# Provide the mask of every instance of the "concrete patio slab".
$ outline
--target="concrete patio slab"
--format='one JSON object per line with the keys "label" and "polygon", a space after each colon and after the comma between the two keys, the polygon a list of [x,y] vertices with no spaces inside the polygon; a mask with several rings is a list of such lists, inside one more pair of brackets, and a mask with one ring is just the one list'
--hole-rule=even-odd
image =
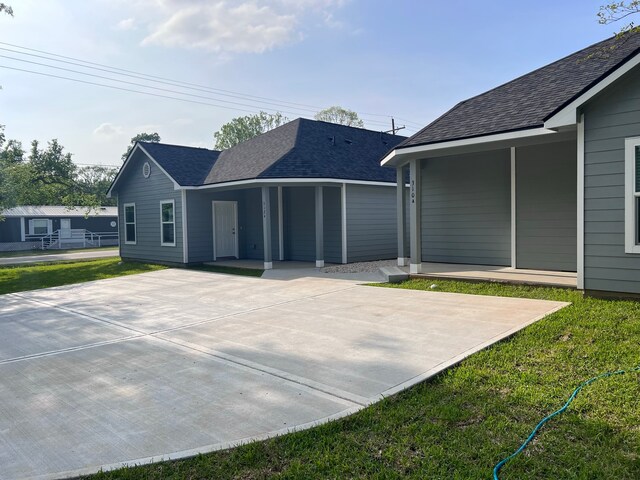
{"label": "concrete patio slab", "polygon": [[59,478],[116,466],[191,455],[301,428],[354,412],[380,398],[415,383],[566,305],[558,302],[401,290],[362,286],[355,281],[298,274],[271,279],[234,276],[176,269],[169,269],[139,275],[0,296],[0,479]]}

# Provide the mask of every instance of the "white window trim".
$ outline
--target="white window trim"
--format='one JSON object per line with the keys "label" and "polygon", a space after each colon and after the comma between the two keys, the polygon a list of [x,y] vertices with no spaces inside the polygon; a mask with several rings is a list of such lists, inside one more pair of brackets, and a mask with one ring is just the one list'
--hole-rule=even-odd
{"label": "white window trim", "polygon": [[[135,203],[124,203],[123,206],[123,220],[124,230],[123,234],[125,244],[133,245],[137,244],[137,209]],[[127,222],[126,217],[126,211],[127,207],[133,207],[134,211],[134,223],[133,221],[134,228],[134,232],[135,240],[133,241],[127,240],[127,225],[132,223],[131,222]]]}
{"label": "white window trim", "polygon": [[640,192],[635,192],[636,182],[635,153],[636,147],[640,147],[640,137],[625,138],[625,253],[636,254],[640,254],[640,244],[638,244],[636,238],[638,225],[636,223],[638,218],[637,211],[637,198],[640,198]]}
{"label": "white window trim", "polygon": [[[161,246],[165,246],[174,247],[176,246],[176,219],[175,200],[172,199],[168,200],[164,200],[160,201],[160,234]],[[172,204],[173,222],[163,222],[162,217],[162,207],[166,204]],[[174,241],[169,243],[170,242],[164,242],[163,235],[163,228],[164,224],[173,224],[173,237]]]}
{"label": "white window trim", "polygon": [[[29,220],[29,235],[50,235],[52,232],[52,222],[50,219],[44,218],[34,218]],[[37,221],[46,221],[47,223],[47,231],[46,233],[36,234],[34,231],[35,227],[34,222]]]}

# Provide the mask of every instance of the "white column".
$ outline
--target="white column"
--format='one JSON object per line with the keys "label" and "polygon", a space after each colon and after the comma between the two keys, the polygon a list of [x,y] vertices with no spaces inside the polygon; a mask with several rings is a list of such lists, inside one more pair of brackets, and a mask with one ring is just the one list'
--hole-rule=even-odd
{"label": "white column", "polygon": [[341,219],[342,247],[342,263],[345,264],[348,262],[348,258],[347,245],[348,247],[347,236],[347,184],[343,182],[341,189],[341,204],[342,212]]}
{"label": "white column", "polygon": [[263,229],[264,260],[264,270],[273,269],[271,243],[271,220],[270,197],[269,187],[262,187],[262,207]]}
{"label": "white column", "polygon": [[410,238],[410,273],[416,274],[422,272],[421,245],[421,196],[421,179],[420,164],[419,160],[412,160],[410,163],[410,226],[409,230]]}
{"label": "white column", "polygon": [[25,219],[24,217],[20,217],[21,238],[21,241],[24,242],[26,233],[25,230]]}
{"label": "white column", "polygon": [[511,224],[511,268],[517,268],[516,243],[517,234],[516,209],[517,205],[516,190],[516,148],[511,146]]}
{"label": "white column", "polygon": [[584,209],[584,178],[585,166],[584,123],[584,114],[580,114],[579,121],[577,125],[577,289],[584,290],[584,239],[584,218],[585,214]]}
{"label": "white column", "polygon": [[283,187],[279,186],[277,190],[278,194],[278,226],[279,232],[278,236],[279,240],[279,260],[284,262],[284,243],[283,212]]}
{"label": "white column", "polygon": [[405,232],[406,202],[405,181],[404,175],[405,171],[404,166],[396,167],[396,174],[397,186],[396,190],[397,210],[397,239],[398,259],[397,257],[398,266],[407,266],[407,254],[405,245],[406,241]]}
{"label": "white column", "polygon": [[315,186],[315,226],[316,248],[316,268],[324,267],[324,240],[323,223],[324,219],[323,214],[323,186]]}

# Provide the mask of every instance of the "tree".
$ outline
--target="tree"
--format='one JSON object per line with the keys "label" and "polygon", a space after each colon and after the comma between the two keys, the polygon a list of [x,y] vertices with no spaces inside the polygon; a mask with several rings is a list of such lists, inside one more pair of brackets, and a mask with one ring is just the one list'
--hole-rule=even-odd
{"label": "tree", "polygon": [[[608,3],[602,6],[597,14],[599,23],[605,25],[617,22],[637,14],[640,13],[640,0],[629,0],[627,1],[616,1]],[[640,27],[632,21],[622,27],[616,35],[619,36],[629,32],[634,33],[640,32]]]}
{"label": "tree", "polygon": [[127,148],[126,152],[121,156],[123,163],[127,159],[136,142],[141,141],[141,142],[158,143],[161,141],[160,135],[156,132],[152,133],[140,133],[131,138],[130,144]]}
{"label": "tree", "polygon": [[5,13],[11,16],[13,16],[13,12],[12,7],[4,3],[0,3],[0,13],[4,12]]}
{"label": "tree", "polygon": [[285,117],[280,113],[270,114],[262,111],[257,114],[234,118],[229,122],[223,125],[220,130],[214,133],[215,145],[215,150],[224,150],[232,147],[237,144],[273,129],[289,121],[289,119]]}
{"label": "tree", "polygon": [[79,169],[75,180],[79,190],[85,194],[94,196],[98,205],[104,206],[117,205],[116,198],[107,198],[106,193],[118,172],[118,168],[109,166],[104,166],[97,165],[93,166],[86,166]]}
{"label": "tree", "polygon": [[314,118],[317,120],[333,123],[362,128],[364,127],[364,122],[359,117],[357,113],[339,106],[332,106],[317,113]]}

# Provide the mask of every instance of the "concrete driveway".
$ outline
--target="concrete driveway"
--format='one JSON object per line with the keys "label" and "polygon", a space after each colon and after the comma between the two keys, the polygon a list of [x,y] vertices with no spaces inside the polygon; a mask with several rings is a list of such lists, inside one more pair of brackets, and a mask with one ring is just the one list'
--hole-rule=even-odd
{"label": "concrete driveway", "polygon": [[351,413],[384,396],[410,386],[565,305],[557,302],[412,291],[360,286],[353,281],[322,278],[262,279],[171,269],[139,275],[0,296],[0,479],[65,477],[120,465],[185,456],[301,428]]}

